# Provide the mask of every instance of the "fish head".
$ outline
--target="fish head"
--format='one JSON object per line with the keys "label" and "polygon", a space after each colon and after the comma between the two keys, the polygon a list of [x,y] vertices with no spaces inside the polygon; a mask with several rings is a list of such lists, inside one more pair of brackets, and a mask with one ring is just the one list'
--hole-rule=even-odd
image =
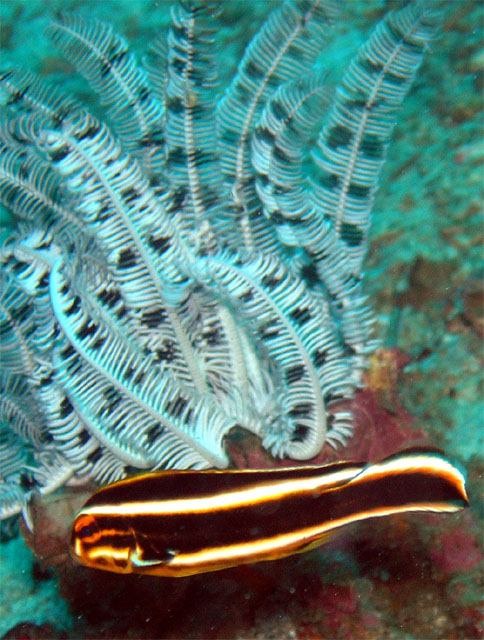
{"label": "fish head", "polygon": [[134,536],[130,527],[122,528],[112,522],[109,518],[82,511],[76,516],[72,529],[70,544],[70,553],[74,560],[83,565],[94,568],[120,573],[129,573],[133,570],[130,557],[135,546]]}

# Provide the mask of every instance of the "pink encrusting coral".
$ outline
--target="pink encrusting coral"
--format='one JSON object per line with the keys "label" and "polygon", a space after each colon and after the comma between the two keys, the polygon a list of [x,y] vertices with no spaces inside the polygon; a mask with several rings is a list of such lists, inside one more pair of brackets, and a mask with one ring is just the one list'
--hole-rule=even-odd
{"label": "pink encrusting coral", "polygon": [[431,558],[437,568],[444,573],[448,573],[472,571],[482,564],[483,554],[473,529],[475,528],[471,518],[467,516],[463,522],[463,516],[459,524],[448,529],[440,535],[437,541],[437,547],[431,550]]}

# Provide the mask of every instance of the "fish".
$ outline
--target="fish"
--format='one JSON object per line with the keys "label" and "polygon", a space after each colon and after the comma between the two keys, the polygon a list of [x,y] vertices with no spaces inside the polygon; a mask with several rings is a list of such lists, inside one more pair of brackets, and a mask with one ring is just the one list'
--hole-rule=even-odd
{"label": "fish", "polygon": [[465,474],[442,453],[431,450],[407,450],[393,455],[377,463],[338,462],[325,465],[251,470],[157,471],[123,479],[98,490],[77,513],[72,528],[70,551],[74,560],[85,566],[120,573],[133,573],[169,577],[181,577],[218,570],[247,563],[274,560],[319,546],[343,526],[366,519],[405,512],[455,512],[469,505],[465,484]]}

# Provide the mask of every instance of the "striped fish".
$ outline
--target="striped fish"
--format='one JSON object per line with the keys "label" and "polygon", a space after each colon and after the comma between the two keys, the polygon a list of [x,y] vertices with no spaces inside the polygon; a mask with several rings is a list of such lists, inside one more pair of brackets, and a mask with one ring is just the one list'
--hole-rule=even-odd
{"label": "striped fish", "polygon": [[391,456],[377,464],[342,462],[326,465],[263,470],[168,471],[145,474],[117,482],[101,489],[90,498],[75,518],[71,541],[71,554],[79,562],[87,566],[122,573],[136,573],[175,577],[217,570],[241,564],[276,559],[321,545],[334,530],[355,521],[409,511],[454,512],[468,505],[464,474],[444,456],[434,451],[413,450]]}

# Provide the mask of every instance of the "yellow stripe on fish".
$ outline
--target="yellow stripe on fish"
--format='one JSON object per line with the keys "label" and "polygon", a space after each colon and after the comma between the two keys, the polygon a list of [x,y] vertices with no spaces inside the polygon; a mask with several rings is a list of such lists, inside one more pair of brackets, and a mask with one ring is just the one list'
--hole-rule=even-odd
{"label": "yellow stripe on fish", "polygon": [[343,462],[326,465],[259,470],[164,471],[139,475],[102,488],[90,498],[75,518],[70,546],[72,556],[83,565],[120,573],[136,573],[176,577],[217,570],[241,564],[275,559],[303,551],[323,543],[334,530],[356,521],[408,511],[454,512],[468,505],[464,474],[443,455],[433,451],[414,450],[394,455],[376,464]]}

